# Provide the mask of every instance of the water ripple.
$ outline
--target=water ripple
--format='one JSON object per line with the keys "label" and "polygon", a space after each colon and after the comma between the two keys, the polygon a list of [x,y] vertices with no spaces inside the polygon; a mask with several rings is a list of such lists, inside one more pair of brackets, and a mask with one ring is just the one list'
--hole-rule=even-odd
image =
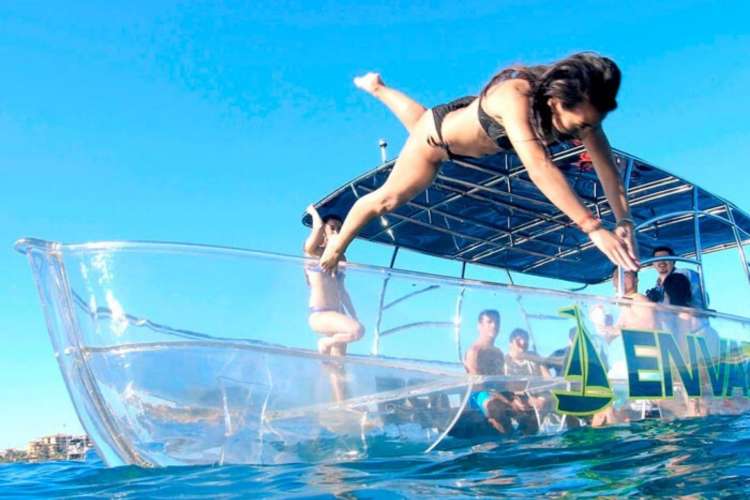
{"label": "water ripple", "polygon": [[282,496],[290,498],[377,498],[525,496],[577,497],[662,496],[744,496],[744,491],[750,484],[750,416],[685,420],[668,423],[651,421],[603,429],[579,429],[563,434],[528,438],[436,452],[429,455],[415,454],[399,457],[375,458],[335,464],[297,464],[258,466],[206,466],[145,469],[134,467],[106,468],[97,460],[84,463],[54,462],[39,464],[0,464],[0,496],[72,497],[87,498],[164,498],[183,497],[242,498],[250,496]]}

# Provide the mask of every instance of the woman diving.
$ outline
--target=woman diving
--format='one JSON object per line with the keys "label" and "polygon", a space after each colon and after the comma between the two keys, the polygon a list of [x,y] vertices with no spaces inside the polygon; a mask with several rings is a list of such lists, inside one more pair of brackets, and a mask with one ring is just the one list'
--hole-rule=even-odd
{"label": "woman diving", "polygon": [[[332,271],[357,233],[373,218],[392,211],[413,198],[430,185],[441,163],[455,155],[478,157],[511,149],[518,155],[533,182],[547,198],[571,219],[614,264],[629,270],[637,270],[639,265],[625,190],[613,161],[610,147],[601,123],[608,113],[617,107],[616,97],[620,84],[620,70],[612,60],[590,52],[576,54],[549,65],[508,67],[494,76],[477,97],[465,97],[429,110],[396,89],[386,86],[377,74],[371,73],[355,79],[355,84],[380,100],[396,115],[410,134],[388,178],[381,187],[358,200],[350,210],[337,237],[330,240],[320,259],[321,268]],[[579,138],[589,153],[617,222],[614,232],[607,230],[580,201],[548,154],[547,145],[572,138]]]}

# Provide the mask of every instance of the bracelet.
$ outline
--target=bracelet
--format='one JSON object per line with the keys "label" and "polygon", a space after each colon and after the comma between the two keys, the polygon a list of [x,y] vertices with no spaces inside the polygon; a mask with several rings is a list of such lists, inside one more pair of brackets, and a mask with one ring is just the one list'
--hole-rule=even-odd
{"label": "bracelet", "polygon": [[625,217],[616,222],[615,228],[616,227],[621,227],[625,225],[625,224],[629,224],[633,227],[635,227],[635,221],[630,217]]}
{"label": "bracelet", "polygon": [[592,216],[590,216],[582,222],[578,224],[579,227],[584,234],[589,234],[597,230],[602,228],[602,221]]}

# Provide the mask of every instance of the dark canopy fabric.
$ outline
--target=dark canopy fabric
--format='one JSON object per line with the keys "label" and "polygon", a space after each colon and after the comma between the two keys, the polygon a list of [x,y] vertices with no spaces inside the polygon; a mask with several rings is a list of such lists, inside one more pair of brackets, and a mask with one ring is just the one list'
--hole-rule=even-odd
{"label": "dark canopy fabric", "polygon": [[[368,224],[357,237],[367,240],[406,248],[431,255],[525,273],[582,283],[598,283],[611,277],[612,265],[571,222],[535,186],[516,156],[510,152],[480,158],[460,158],[444,162],[430,188],[402,207]],[[734,219],[742,241],[750,239],[750,216],[726,201],[678,177],[623,152],[615,151],[615,162],[626,187],[633,217],[637,224],[662,216],[637,232],[641,256],[650,256],[655,246],[670,245],[679,256],[691,257],[696,255],[694,207],[703,212],[698,218],[701,250],[706,253],[736,245],[735,234],[730,219]],[[553,159],[583,202],[601,218],[606,227],[613,228],[615,221],[600,184],[584,149],[580,146],[566,144],[557,146],[553,152]],[[316,206],[323,216],[333,213],[344,217],[357,199],[381,186],[392,169],[394,161],[390,161],[347,183],[323,199]],[[310,218],[306,215],[302,222],[309,226]]]}

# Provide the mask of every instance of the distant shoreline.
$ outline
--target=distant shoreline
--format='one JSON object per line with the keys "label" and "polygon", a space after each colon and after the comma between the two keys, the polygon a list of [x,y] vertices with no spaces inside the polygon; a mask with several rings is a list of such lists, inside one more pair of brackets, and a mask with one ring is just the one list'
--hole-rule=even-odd
{"label": "distant shoreline", "polygon": [[90,438],[85,435],[76,435],[56,434],[38,438],[28,443],[25,450],[10,448],[0,452],[0,463],[36,463],[54,461],[83,461],[87,452],[93,448]]}

